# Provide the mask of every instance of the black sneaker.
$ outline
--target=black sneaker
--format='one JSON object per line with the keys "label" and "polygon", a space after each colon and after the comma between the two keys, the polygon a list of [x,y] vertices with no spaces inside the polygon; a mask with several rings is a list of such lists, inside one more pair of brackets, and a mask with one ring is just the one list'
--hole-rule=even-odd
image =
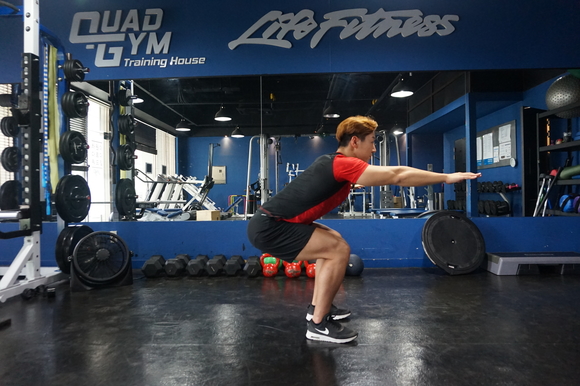
{"label": "black sneaker", "polygon": [[[350,316],[351,315],[351,311],[346,309],[341,309],[337,308],[333,303],[331,306],[330,313],[330,317],[334,320],[339,320],[344,319]],[[307,309],[306,321],[310,321],[313,317],[315,307],[311,304],[310,304]]]}
{"label": "black sneaker", "polygon": [[329,313],[320,324],[316,324],[311,320],[307,322],[307,326],[306,339],[335,343],[347,343],[352,341],[358,337],[358,333],[350,329],[343,326],[338,322],[331,319],[331,315]]}

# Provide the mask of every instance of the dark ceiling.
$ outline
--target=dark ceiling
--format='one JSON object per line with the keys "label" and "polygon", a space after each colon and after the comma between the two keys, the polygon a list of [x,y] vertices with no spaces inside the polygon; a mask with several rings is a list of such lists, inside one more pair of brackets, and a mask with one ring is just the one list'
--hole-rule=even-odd
{"label": "dark ceiling", "polygon": [[[427,84],[434,84],[433,79],[456,79],[458,74],[462,76],[465,84],[459,91],[463,95],[469,84],[478,84],[479,91],[523,91],[557,75],[561,70],[509,70],[504,71],[452,72],[441,73],[431,72],[397,73],[363,73],[243,76],[229,77],[134,80],[134,94],[145,100],[137,108],[173,127],[183,118],[190,124],[191,131],[181,135],[198,136],[228,136],[238,126],[245,135],[256,135],[262,132],[271,135],[312,135],[321,129],[332,134],[340,120],[352,115],[369,115],[374,117],[382,129],[389,129],[395,125],[408,125],[408,98],[392,98],[388,93],[400,75],[416,90],[423,88],[423,92],[415,95],[415,104],[419,94],[432,94],[424,91]],[[213,118],[222,105],[233,110],[233,120],[229,122],[218,122]],[[331,103],[340,114],[340,118],[332,119],[323,118],[323,112]],[[87,81],[108,92],[108,82]]]}

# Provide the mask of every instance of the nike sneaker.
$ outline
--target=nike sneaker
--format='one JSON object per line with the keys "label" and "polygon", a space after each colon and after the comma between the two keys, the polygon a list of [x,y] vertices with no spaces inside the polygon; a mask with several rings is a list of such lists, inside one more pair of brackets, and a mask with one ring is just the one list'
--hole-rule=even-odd
{"label": "nike sneaker", "polygon": [[358,337],[358,333],[346,327],[342,326],[339,322],[332,320],[331,314],[327,314],[320,324],[316,324],[311,320],[307,322],[307,326],[306,339],[335,343],[347,343],[352,341]]}
{"label": "nike sneaker", "polygon": [[[346,309],[341,309],[332,304],[331,306],[330,313],[330,317],[334,320],[341,320],[346,318],[350,316],[351,315],[351,311]],[[310,304],[307,309],[306,321],[310,321],[313,317],[315,307],[311,304]]]}

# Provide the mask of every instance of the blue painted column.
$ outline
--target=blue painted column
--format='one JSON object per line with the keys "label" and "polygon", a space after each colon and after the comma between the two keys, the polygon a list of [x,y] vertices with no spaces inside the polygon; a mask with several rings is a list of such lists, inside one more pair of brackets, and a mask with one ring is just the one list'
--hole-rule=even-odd
{"label": "blue painted column", "polygon": [[[476,99],[472,94],[468,93],[465,97],[465,120],[466,142],[466,171],[477,172],[477,161],[476,138],[477,133],[476,126]],[[466,180],[466,213],[468,217],[478,217],[478,205],[477,180]]]}

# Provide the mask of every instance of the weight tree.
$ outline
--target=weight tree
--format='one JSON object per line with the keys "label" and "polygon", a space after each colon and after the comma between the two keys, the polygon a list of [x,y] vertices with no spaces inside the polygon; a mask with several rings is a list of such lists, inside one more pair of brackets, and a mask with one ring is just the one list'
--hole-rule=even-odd
{"label": "weight tree", "polygon": [[[24,47],[22,61],[23,74],[21,92],[18,97],[18,106],[15,110],[20,130],[19,134],[22,145],[22,157],[21,172],[22,196],[21,205],[9,210],[0,210],[0,221],[19,221],[19,230],[8,232],[0,232],[0,239],[7,239],[19,237],[24,237],[23,246],[0,281],[0,301],[4,302],[7,298],[20,294],[26,289],[52,283],[67,278],[64,274],[56,271],[42,276],[40,266],[40,235],[42,231],[41,187],[40,170],[40,153],[42,149],[43,140],[41,119],[42,115],[41,101],[39,95],[40,75],[39,52],[39,5],[37,0],[24,0],[23,19]],[[25,280],[18,280],[19,275],[25,275]]]}

